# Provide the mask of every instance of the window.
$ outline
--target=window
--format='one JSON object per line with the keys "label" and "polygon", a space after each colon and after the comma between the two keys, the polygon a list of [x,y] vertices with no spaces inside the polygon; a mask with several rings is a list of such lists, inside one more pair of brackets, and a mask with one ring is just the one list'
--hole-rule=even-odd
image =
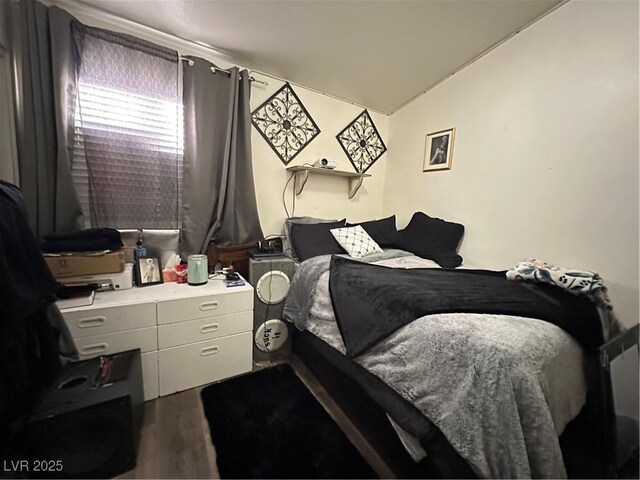
{"label": "window", "polygon": [[[92,212],[92,195],[94,208],[109,210],[85,216],[86,226],[108,226],[116,228],[178,228],[181,199],[182,159],[184,144],[182,106],[124,92],[81,83],[78,87],[75,121],[73,167],[73,175],[83,212]],[[87,155],[96,157],[92,163],[86,160]],[[92,165],[91,176],[91,189],[88,165]],[[106,217],[112,221],[101,222]]]}
{"label": "window", "polygon": [[75,37],[79,44],[80,62],[75,103],[72,173],[84,213],[86,226],[121,228],[178,228],[180,221],[184,128],[182,107],[178,93],[177,56],[133,38],[97,29],[76,26],[80,33]]}

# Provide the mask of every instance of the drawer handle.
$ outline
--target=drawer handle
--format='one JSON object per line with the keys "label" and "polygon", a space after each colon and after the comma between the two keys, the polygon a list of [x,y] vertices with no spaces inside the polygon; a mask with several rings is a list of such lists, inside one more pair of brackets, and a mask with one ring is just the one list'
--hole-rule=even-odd
{"label": "drawer handle", "polygon": [[210,347],[206,347],[201,349],[200,354],[201,356],[205,356],[214,354],[218,352],[218,346],[212,346]]}
{"label": "drawer handle", "polygon": [[216,331],[219,327],[219,323],[212,323],[214,324],[209,324],[201,326],[199,331],[203,334],[211,333]]}
{"label": "drawer handle", "polygon": [[108,348],[108,344],[106,343],[102,343],[98,344],[88,345],[81,348],[81,350],[82,354],[87,355],[100,353],[105,352]]}
{"label": "drawer handle", "polygon": [[204,302],[200,304],[199,308],[201,311],[205,311],[217,309],[219,306],[219,301],[211,301],[209,302]]}
{"label": "drawer handle", "polygon": [[106,322],[107,318],[102,316],[98,316],[100,317],[85,318],[78,321],[78,328],[93,328],[101,326]]}

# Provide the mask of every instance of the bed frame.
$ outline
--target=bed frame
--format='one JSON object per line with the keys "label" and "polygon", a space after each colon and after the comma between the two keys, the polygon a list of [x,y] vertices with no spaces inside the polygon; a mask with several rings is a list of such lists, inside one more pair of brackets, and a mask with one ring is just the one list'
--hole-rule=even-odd
{"label": "bed frame", "polygon": [[[427,457],[419,463],[414,462],[403,446],[387,418],[384,410],[345,370],[349,371],[348,364],[357,365],[312,334],[292,329],[294,333],[293,342],[293,351],[327,391],[397,478],[477,478],[469,466],[457,453],[438,429],[434,425],[428,436],[420,438],[422,446],[429,452]],[[597,394],[592,393],[579,416],[568,425],[560,438],[560,442],[569,478],[611,478],[611,471],[606,468],[606,448],[602,443],[603,435],[601,410],[601,400]],[[378,382],[400,401],[409,404],[380,380],[360,367],[364,374],[370,376],[367,382]],[[595,357],[594,368],[589,370],[597,372]],[[594,374],[592,381],[598,382]],[[597,388],[590,391],[597,392]]]}
{"label": "bed frame", "polygon": [[[293,343],[293,351],[311,372],[343,411],[397,478],[477,478],[467,464],[449,444],[441,433],[436,428],[424,442],[429,455],[419,463],[414,462],[403,446],[387,418],[385,412],[365,391],[361,386],[340,368],[341,362],[351,362],[313,334],[294,329]],[[374,380],[387,387],[380,380],[366,372]]]}

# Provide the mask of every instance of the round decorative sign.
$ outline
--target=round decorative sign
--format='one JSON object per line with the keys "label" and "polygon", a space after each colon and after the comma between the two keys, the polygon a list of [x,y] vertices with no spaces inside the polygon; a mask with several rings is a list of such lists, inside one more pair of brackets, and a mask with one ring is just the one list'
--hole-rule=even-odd
{"label": "round decorative sign", "polygon": [[282,321],[278,319],[271,319],[260,325],[257,330],[255,336],[255,344],[258,349],[264,352],[272,352],[277,350],[284,345],[288,337],[288,329],[286,324]]}
{"label": "round decorative sign", "polygon": [[286,297],[288,293],[290,284],[290,280],[287,274],[278,270],[273,270],[261,276],[256,285],[256,293],[260,301],[266,304],[271,305],[277,304],[283,301]]}

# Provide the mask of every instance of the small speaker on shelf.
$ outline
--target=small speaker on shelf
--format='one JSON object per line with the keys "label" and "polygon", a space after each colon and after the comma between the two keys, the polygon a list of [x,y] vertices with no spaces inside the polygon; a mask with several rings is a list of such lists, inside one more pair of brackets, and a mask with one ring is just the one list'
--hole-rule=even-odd
{"label": "small speaker on shelf", "polygon": [[249,281],[254,288],[254,338],[253,359],[255,363],[286,358],[291,353],[291,343],[288,323],[282,319],[282,314],[286,297],[289,291],[290,283],[296,268],[295,262],[288,257],[276,257],[261,259],[250,259],[249,268]]}
{"label": "small speaker on shelf", "polygon": [[111,478],[135,467],[138,443],[143,411],[143,391],[140,350],[131,351],[70,364],[65,368],[53,387],[48,390],[28,425],[25,438],[25,456],[33,466],[36,461],[48,468],[28,473],[34,477],[59,478]]}

